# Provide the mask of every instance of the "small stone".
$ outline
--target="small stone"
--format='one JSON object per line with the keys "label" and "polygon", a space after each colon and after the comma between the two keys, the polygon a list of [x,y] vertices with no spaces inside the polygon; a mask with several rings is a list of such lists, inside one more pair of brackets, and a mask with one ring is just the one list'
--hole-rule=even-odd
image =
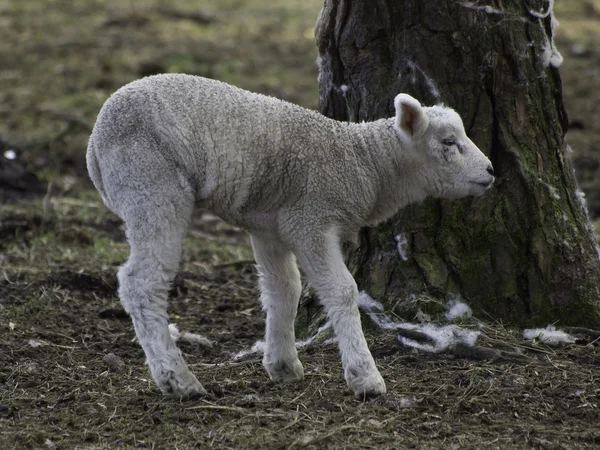
{"label": "small stone", "polygon": [[102,360],[104,364],[108,366],[109,370],[117,372],[122,371],[125,366],[123,359],[113,353],[109,353],[104,356]]}

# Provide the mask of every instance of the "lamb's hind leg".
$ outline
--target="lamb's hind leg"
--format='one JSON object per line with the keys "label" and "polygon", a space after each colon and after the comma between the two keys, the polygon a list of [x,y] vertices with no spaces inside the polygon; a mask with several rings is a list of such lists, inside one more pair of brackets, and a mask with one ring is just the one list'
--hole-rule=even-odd
{"label": "lamb's hind leg", "polygon": [[262,304],[267,315],[266,324],[266,345],[263,362],[265,368],[273,381],[284,382],[291,382],[303,379],[304,373],[303,367],[298,358],[295,343],[294,325],[301,289],[301,281],[294,255],[283,243],[275,239],[267,239],[252,235],[252,243],[258,270]]}
{"label": "lamb's hind leg", "polygon": [[127,206],[120,214],[126,223],[126,231],[131,250],[129,259],[118,272],[120,298],[125,309],[132,318],[138,340],[145,353],[147,362],[153,378],[163,393],[177,397],[188,397],[207,393],[197,379],[189,370],[169,332],[167,308],[168,291],[179,265],[183,241],[189,222],[193,206],[193,198],[190,193],[173,184],[175,180],[157,179],[156,184],[161,190],[151,190],[138,194],[134,191],[124,192],[125,188],[118,194],[123,197],[128,195]]}

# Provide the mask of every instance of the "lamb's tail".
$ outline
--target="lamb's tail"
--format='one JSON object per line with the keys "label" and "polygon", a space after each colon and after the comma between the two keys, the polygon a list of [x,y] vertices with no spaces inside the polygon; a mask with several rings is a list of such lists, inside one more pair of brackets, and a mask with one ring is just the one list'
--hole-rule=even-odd
{"label": "lamb's tail", "polygon": [[94,142],[93,135],[89,139],[86,157],[87,168],[90,178],[98,191],[104,203],[108,208],[112,210],[112,208],[108,200],[102,179],[100,166],[98,161],[96,152],[97,152]]}

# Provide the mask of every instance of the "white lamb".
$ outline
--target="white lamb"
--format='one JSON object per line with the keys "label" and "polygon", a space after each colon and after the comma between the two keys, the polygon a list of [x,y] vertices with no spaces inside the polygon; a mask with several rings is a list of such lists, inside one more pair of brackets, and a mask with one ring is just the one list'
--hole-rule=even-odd
{"label": "white lamb", "polygon": [[124,220],[132,254],[118,272],[120,300],[131,317],[154,380],[163,392],[180,398],[206,393],[201,384],[188,369],[168,330],[167,293],[178,268],[184,238],[195,204],[250,232],[259,278],[262,304],[267,316],[263,364],[272,380],[283,382],[302,381],[304,371],[295,346],[294,324],[301,287],[298,261],[323,304],[337,336],[346,382],[357,396],[384,394],[387,389],[364,339],[357,304],[358,288],[343,259],[339,242],[356,234],[361,227],[381,222],[409,203],[420,202],[428,196],[450,198],[482,195],[495,181],[491,163],[466,135],[459,115],[450,108],[439,106],[424,108],[414,98],[402,93],[395,98],[396,117],[362,124],[336,122],[314,111],[208,79],[186,75],[173,74],[148,77],[121,88],[103,105],[89,142],[87,160],[89,174],[107,206]]}

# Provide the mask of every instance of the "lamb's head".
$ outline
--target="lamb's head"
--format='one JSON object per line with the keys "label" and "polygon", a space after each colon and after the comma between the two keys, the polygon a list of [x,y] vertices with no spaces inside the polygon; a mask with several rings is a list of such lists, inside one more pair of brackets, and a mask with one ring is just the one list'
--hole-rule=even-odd
{"label": "lamb's head", "polygon": [[491,162],[467,136],[460,116],[452,109],[444,106],[422,107],[417,100],[406,94],[399,94],[395,99],[396,116],[395,127],[404,148],[412,152],[420,163],[419,169],[424,179],[428,195],[444,198],[458,198],[471,195],[480,196],[494,183],[494,172]]}

